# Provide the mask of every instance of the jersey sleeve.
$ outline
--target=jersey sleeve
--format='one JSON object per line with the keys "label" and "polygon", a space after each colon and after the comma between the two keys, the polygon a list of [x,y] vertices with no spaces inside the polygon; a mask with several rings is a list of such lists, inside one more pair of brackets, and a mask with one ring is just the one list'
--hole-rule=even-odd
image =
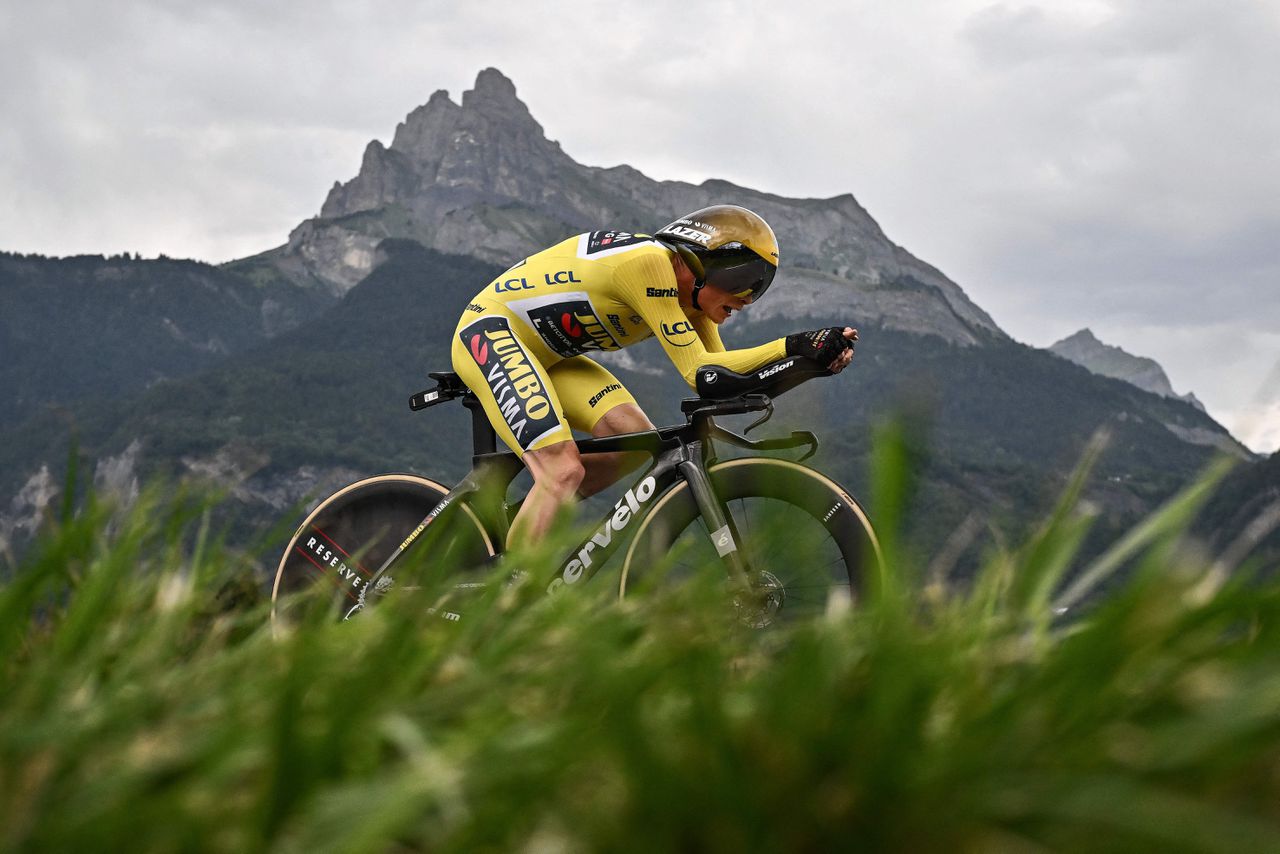
{"label": "jersey sleeve", "polygon": [[691,320],[708,354],[723,353],[726,349],[720,336],[718,325],[704,314],[697,314]]}
{"label": "jersey sleeve", "polygon": [[785,341],[780,339],[751,348],[724,350],[717,330],[705,333],[699,320],[713,327],[713,322],[704,317],[697,320],[688,319],[677,302],[675,275],[669,261],[662,253],[652,252],[626,261],[615,270],[614,279],[618,295],[644,320],[690,388],[694,388],[698,369],[704,365],[715,364],[739,373],[747,373],[762,365],[785,357]]}

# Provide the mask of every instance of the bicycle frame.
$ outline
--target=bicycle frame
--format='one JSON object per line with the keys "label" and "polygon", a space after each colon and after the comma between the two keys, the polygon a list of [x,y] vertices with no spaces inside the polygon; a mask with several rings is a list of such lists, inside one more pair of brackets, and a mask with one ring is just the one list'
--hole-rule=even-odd
{"label": "bicycle frame", "polygon": [[[750,572],[737,546],[739,537],[726,507],[715,495],[707,469],[715,461],[713,439],[758,451],[810,446],[802,460],[816,451],[818,439],[808,431],[793,432],[790,437],[752,441],[715,423],[714,416],[766,410],[772,412],[771,400],[762,394],[722,402],[686,400],[687,424],[615,436],[575,440],[581,455],[627,451],[646,452],[654,460],[616,502],[591,535],[570,552],[546,588],[550,592],[590,579],[606,563],[625,539],[624,533],[633,518],[642,517],[658,498],[683,481],[688,483],[708,534],[732,581],[746,584]],[[468,392],[462,395],[462,404],[472,412],[473,468],[432,510],[368,580],[371,585],[450,507],[465,499],[497,542],[504,544],[509,527],[505,497],[510,484],[524,467],[516,453],[496,451],[496,436],[478,400]],[[436,399],[426,392],[423,405],[430,405]],[[746,429],[768,420],[767,415]]]}

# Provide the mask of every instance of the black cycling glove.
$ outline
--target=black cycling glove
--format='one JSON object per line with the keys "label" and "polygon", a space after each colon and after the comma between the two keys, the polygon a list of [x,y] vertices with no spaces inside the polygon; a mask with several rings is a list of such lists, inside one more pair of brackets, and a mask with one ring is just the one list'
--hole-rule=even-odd
{"label": "black cycling glove", "polygon": [[831,327],[823,329],[789,335],[785,339],[786,352],[788,356],[804,356],[817,362],[824,368],[830,368],[831,364],[842,354],[845,349],[853,347],[853,341],[844,337],[842,327]]}

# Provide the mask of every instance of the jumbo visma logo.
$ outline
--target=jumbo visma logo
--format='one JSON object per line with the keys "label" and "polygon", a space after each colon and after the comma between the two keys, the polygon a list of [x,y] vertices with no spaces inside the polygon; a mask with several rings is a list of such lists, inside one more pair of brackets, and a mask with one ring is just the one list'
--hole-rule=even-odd
{"label": "jumbo visma logo", "polygon": [[584,293],[573,292],[514,301],[508,304],[509,308],[523,315],[549,349],[561,356],[570,357],[593,351],[618,350],[621,346],[601,321]]}
{"label": "jumbo visma logo", "polygon": [[566,312],[561,315],[561,325],[565,332],[572,338],[580,338],[583,334],[583,329],[581,324],[577,322],[571,313]]}
{"label": "jumbo visma logo", "polygon": [[479,365],[483,366],[487,363],[489,350],[488,345],[483,339],[480,334],[474,334],[470,342],[470,351],[474,359]]}
{"label": "jumbo visma logo", "polygon": [[471,357],[480,368],[504,422],[511,431],[522,449],[527,449],[548,433],[559,428],[560,423],[550,403],[542,376],[532,359],[511,331],[507,319],[499,316],[492,316],[476,320],[460,331],[459,336]]}

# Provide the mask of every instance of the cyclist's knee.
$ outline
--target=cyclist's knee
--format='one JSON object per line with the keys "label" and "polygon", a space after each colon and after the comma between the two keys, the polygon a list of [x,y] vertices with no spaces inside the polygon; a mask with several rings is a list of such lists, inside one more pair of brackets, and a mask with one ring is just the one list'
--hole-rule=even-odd
{"label": "cyclist's knee", "polygon": [[653,425],[642,410],[637,404],[631,402],[618,404],[605,413],[591,430],[592,434],[597,437],[644,431],[654,429]]}
{"label": "cyclist's knee", "polygon": [[585,470],[576,446],[573,442],[561,442],[538,450],[528,452],[524,455],[524,459],[537,484],[559,498],[567,499],[576,492],[585,475]]}

